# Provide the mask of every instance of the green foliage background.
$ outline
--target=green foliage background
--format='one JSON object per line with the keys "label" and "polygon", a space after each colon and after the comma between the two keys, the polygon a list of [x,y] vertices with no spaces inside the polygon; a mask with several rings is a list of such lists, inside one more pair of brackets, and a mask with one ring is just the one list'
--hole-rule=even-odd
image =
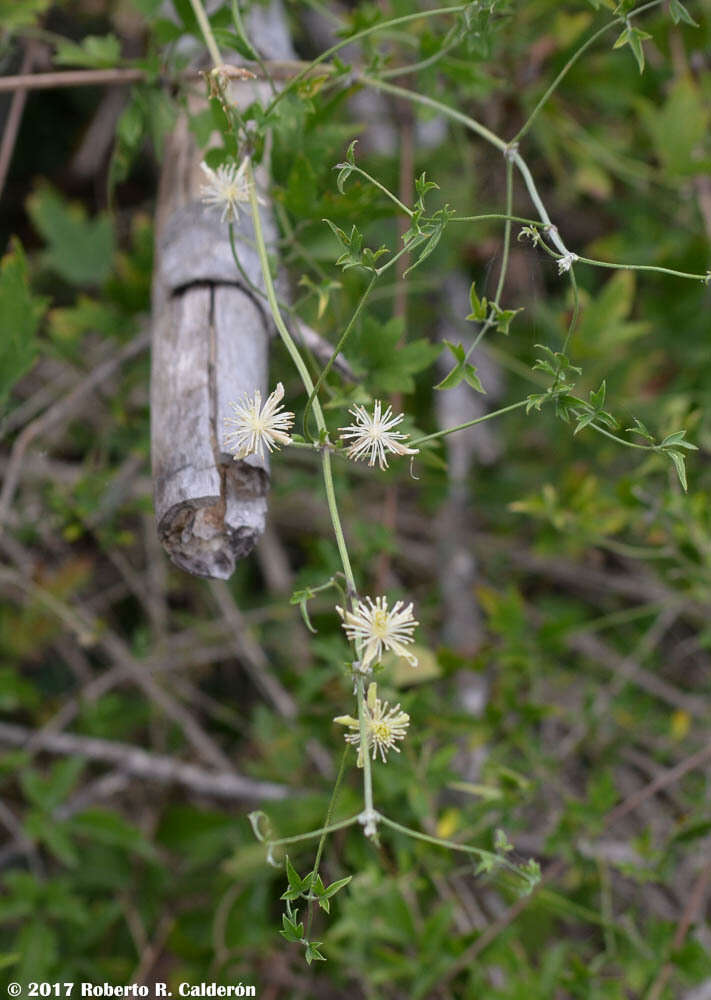
{"label": "green foliage background", "polygon": [[[511,413],[495,423],[497,459],[471,472],[466,544],[476,553],[484,641],[475,653],[446,645],[436,531],[447,503],[446,448],[434,449],[410,481],[401,467],[375,474],[337,462],[337,487],[359,581],[371,593],[386,550],[394,592],[413,598],[421,625],[421,673],[392,669],[382,677],[383,696],[400,703],[414,721],[401,753],[375,772],[377,798],[401,823],[492,849],[496,830],[505,830],[519,858],[535,857],[556,875],[523,904],[513,880],[475,876],[473,863],[389,832],[376,849],[352,829],[327,841],[323,880],[354,876],[316,923],[327,961],[307,969],[302,950],[278,937],[285,870],[268,867],[240,804],[223,805],[162,784],[129,779],[102,798],[99,767],[75,756],[55,758],[27,746],[0,755],[3,827],[0,967],[8,981],[255,982],[261,996],[423,998],[676,998],[711,980],[708,884],[686,935],[676,936],[711,843],[709,759],[610,821],[610,812],[709,745],[711,534],[709,288],[664,275],[576,267],[582,311],[569,351],[586,395],[607,380],[607,404],[625,423],[639,417],[658,438],[684,427],[692,443],[686,494],[663,456],[632,452],[586,430],[577,435],[550,410]],[[289,593],[325,581],[339,568],[311,455],[286,452],[274,462],[270,517],[290,569],[285,590],[256,557],[242,563],[228,586],[254,638],[300,710],[288,724],[260,698],[209,585],[169,567],[153,539],[148,420],[148,360],[143,352],[30,448],[0,546],[0,706],[6,719],[36,730],[68,710],[70,731],[193,760],[183,734],[126,678],[98,697],[81,692],[116,667],[107,651],[111,637],[195,715],[241,773],[290,785],[295,796],[265,807],[280,837],[322,825],[333,781],[316,772],[306,749],[316,740],[338,768],[343,737],[330,720],[350,708],[343,666],[348,651],[328,592],[308,605],[317,636],[309,637]],[[89,184],[72,181],[66,163],[102,97],[99,89],[31,96],[3,199],[2,233],[9,246],[0,275],[0,388],[4,465],[24,426],[143,330],[148,316],[157,156],[183,98],[143,83],[133,90],[119,121],[114,151]],[[704,273],[709,268],[711,32],[708,4],[687,3],[693,26],[665,3],[643,16],[644,73],[636,42],[614,50],[615,31],[604,35],[574,66],[520,144],[548,209],[570,248],[586,256]],[[348,232],[355,221],[370,247],[399,245],[393,205],[359,176],[338,191],[334,166],[363,127],[340,89],[313,87],[285,97],[272,121],[274,201],[301,314],[335,344],[364,287],[363,272],[336,268],[337,245],[323,218]],[[514,135],[575,48],[613,13],[612,1],[483,4],[467,37],[401,83],[475,116],[502,136]],[[501,222],[448,226],[436,248],[408,282],[406,323],[393,318],[394,277],[378,288],[346,348],[360,382],[325,384],[328,418],[337,428],[349,401],[401,392],[411,428],[435,431],[436,325],[452,306],[442,288],[455,271],[492,298],[501,254]],[[157,3],[0,2],[5,74],[25,38],[49,43],[57,66],[113,66],[129,33],[141,40],[140,67],[178,66],[171,44],[194,25],[188,3],[176,2],[181,28],[165,20]],[[536,343],[560,350],[572,311],[569,284],[543,252],[514,239],[503,305],[518,310],[507,336],[491,330],[485,342],[503,377],[501,407],[540,390]],[[415,150],[415,169],[440,185],[427,202],[465,215],[503,211],[503,166],[500,154],[450,123],[445,143]],[[445,15],[366,41],[365,58],[415,64],[436,54],[453,22]],[[414,11],[411,0],[339,8],[349,31]],[[363,135],[356,162],[395,191],[399,159],[370,150]],[[479,717],[465,711],[458,688],[464,670],[487,679],[488,701]],[[335,4],[291,1],[287,6],[301,56],[315,57],[302,15]],[[360,809],[359,777],[350,766],[336,809],[340,817]],[[398,482],[398,531],[382,529],[384,487]],[[276,347],[272,375],[298,400],[299,382]],[[233,30],[228,4],[215,15],[222,45]],[[314,861],[309,843],[290,856],[302,874]],[[516,183],[514,212],[531,215],[524,188]],[[462,770],[478,754],[482,765],[473,781]],[[191,123],[205,142],[214,118]],[[433,121],[434,111],[414,109],[415,121]]]}

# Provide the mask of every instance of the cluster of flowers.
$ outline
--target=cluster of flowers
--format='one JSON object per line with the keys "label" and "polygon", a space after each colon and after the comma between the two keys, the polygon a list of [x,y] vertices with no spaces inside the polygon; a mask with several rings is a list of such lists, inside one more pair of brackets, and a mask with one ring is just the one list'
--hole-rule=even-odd
{"label": "cluster of flowers", "polygon": [[[407,659],[412,666],[417,666],[417,658],[405,647],[414,642],[413,631],[419,623],[414,619],[412,602],[406,608],[400,600],[389,610],[386,596],[373,599],[369,597],[356,603],[352,611],[336,608],[349,641],[353,642],[360,651],[361,659],[353,666],[358,672],[368,673],[374,664],[379,662],[387,650]],[[386,760],[386,752],[392,749],[399,752],[396,742],[404,739],[409,725],[409,716],[397,705],[391,709],[377,697],[377,685],[371,682],[368,689],[364,712],[366,743],[375,761],[378,751],[384,764]],[[352,730],[345,737],[346,742],[358,746],[358,766],[363,767],[363,754],[359,721],[350,716],[338,716],[333,721]]]}
{"label": "cluster of flowers", "polygon": [[[284,385],[280,381],[262,406],[261,391],[257,390],[252,396],[245,396],[241,402],[231,402],[233,415],[225,418],[225,426],[230,429],[224,441],[233,452],[235,459],[242,459],[253,453],[264,458],[264,448],[269,452],[293,442],[288,433],[294,423],[294,413],[283,409],[281,402],[284,396]],[[398,456],[418,454],[418,449],[409,448],[402,443],[408,435],[394,429],[404,418],[404,413],[395,417],[389,404],[383,414],[381,401],[375,400],[372,416],[363,406],[357,404],[349,411],[355,418],[355,423],[339,428],[343,445],[347,444],[346,455],[355,461],[367,459],[371,467],[377,461],[381,469],[387,468],[387,452]]]}
{"label": "cluster of flowers", "polygon": [[[354,671],[367,675],[387,651],[406,658],[412,666],[417,666],[417,659],[406,647],[414,642],[413,633],[418,624],[413,615],[413,605],[399,601],[389,610],[386,596],[356,601],[351,611],[336,607],[348,639],[355,644],[359,657],[353,666]],[[238,402],[230,403],[233,413],[224,420],[226,430],[225,443],[238,461],[252,454],[264,459],[265,448],[269,453],[293,442],[290,434],[295,414],[283,408],[284,388],[280,381],[263,404],[260,389]],[[388,467],[387,454],[401,456],[418,454],[418,449],[408,447],[403,443],[409,435],[395,429],[404,418],[404,414],[394,416],[390,405],[383,410],[382,401],[375,400],[372,415],[358,403],[348,412],[355,418],[353,423],[339,429],[346,456],[355,461],[367,461],[371,468],[377,462],[381,470]],[[367,750],[375,761],[379,752],[383,763],[389,750],[400,751],[396,743],[405,738],[410,718],[398,705],[392,708],[377,697],[377,684],[370,683],[364,705],[364,725]],[[235,164],[219,166],[216,171],[201,163],[208,182],[201,189],[202,200],[210,206],[222,208],[222,222],[236,221],[240,203],[249,201],[248,162],[246,158],[238,168]],[[358,747],[358,766],[363,766],[360,722],[351,716],[339,716],[333,720],[351,730],[345,737],[346,742]]]}
{"label": "cluster of flowers", "polygon": [[[233,428],[227,436],[228,447],[234,448],[234,457],[239,460],[253,453],[263,458],[265,447],[269,452],[292,442],[288,432],[293,425],[294,413],[283,410],[284,387],[279,383],[263,404],[260,390],[238,403],[232,402],[233,416],[226,418],[225,425]],[[349,411],[356,422],[340,429],[342,442],[348,444],[346,455],[355,461],[367,459],[371,467],[377,461],[381,469],[387,468],[387,452],[401,456],[418,454],[418,450],[410,448],[402,443],[408,435],[394,429],[404,418],[404,414],[394,416],[390,405],[383,411],[381,402],[375,400],[372,417],[363,406],[357,404]],[[234,222],[238,216],[240,203],[249,202],[250,192],[247,157],[239,164],[224,164],[213,170],[204,162],[200,164],[208,182],[200,189],[204,204],[222,209],[222,222]]]}
{"label": "cluster of flowers", "polygon": [[[337,609],[347,636],[360,652],[360,658],[353,668],[367,674],[387,650],[405,658],[413,666],[417,666],[417,658],[405,647],[414,641],[413,632],[418,623],[413,617],[413,606],[399,601],[389,610],[386,596],[359,600],[352,610]],[[280,382],[263,404],[259,389],[239,403],[232,403],[233,415],[225,418],[225,426],[231,428],[224,443],[234,450],[234,459],[242,459],[253,453],[263,458],[265,447],[268,452],[292,442],[288,432],[293,425],[294,413],[283,409],[284,386]],[[372,467],[377,460],[381,470],[387,467],[387,452],[398,455],[417,454],[417,449],[408,448],[401,442],[408,436],[394,429],[405,415],[394,417],[389,405],[383,414],[381,401],[375,401],[372,415],[358,404],[350,411],[356,422],[340,429],[342,442],[349,442],[345,454],[354,460],[367,460]],[[399,750],[395,742],[405,738],[410,716],[400,710],[399,704],[392,709],[378,698],[376,683],[370,683],[364,709],[367,746],[375,760],[378,751],[384,763],[388,749]],[[358,764],[362,767],[363,753],[359,723],[352,716],[339,716],[334,721],[352,730],[344,739],[359,747]]]}

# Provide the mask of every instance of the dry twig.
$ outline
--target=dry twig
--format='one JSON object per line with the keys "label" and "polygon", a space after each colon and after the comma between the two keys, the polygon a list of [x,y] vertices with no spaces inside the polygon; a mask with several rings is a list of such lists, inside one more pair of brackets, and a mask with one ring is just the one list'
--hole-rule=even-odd
{"label": "dry twig", "polygon": [[232,771],[213,771],[163,755],[150,753],[138,747],[117,742],[65,733],[35,731],[23,726],[2,722],[0,726],[0,743],[16,747],[23,747],[32,743],[39,749],[54,754],[84,757],[90,762],[110,764],[135,778],[167,784],[178,784],[192,793],[218,799],[241,801],[281,800],[293,793],[285,786],[270,782],[251,779]]}
{"label": "dry twig", "polygon": [[71,418],[86,395],[112,376],[124,363],[141,353],[150,345],[150,335],[148,331],[143,331],[118,351],[115,355],[93,369],[67,396],[63,397],[51,406],[42,414],[25,427],[15,440],[7,467],[0,497],[0,533],[2,533],[19,480],[24,457],[31,443],[44,433]]}

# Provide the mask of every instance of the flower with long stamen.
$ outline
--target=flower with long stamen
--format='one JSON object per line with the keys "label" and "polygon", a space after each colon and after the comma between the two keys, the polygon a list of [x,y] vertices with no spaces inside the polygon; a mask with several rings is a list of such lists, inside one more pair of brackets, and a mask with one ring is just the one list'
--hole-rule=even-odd
{"label": "flower with long stamen", "polygon": [[402,443],[409,435],[393,429],[404,419],[404,413],[394,417],[389,404],[383,414],[381,401],[375,400],[372,417],[363,406],[357,404],[349,411],[355,418],[355,423],[339,428],[343,443],[349,442],[346,453],[348,457],[356,461],[368,459],[368,464],[373,467],[377,459],[381,469],[387,468],[386,452],[398,455],[413,455],[418,453],[418,449],[408,448]]}
{"label": "flower with long stamen", "polygon": [[245,396],[241,402],[230,404],[234,412],[233,416],[224,417],[225,428],[233,428],[225,436],[225,445],[234,452],[235,461],[253,453],[263,459],[265,446],[268,452],[291,443],[291,438],[287,432],[292,427],[294,420],[294,413],[282,410],[281,401],[284,396],[284,387],[280,381],[262,406],[261,393],[258,388],[252,397]]}
{"label": "flower with long stamen", "polygon": [[249,203],[250,193],[249,182],[247,169],[249,160],[245,158],[239,166],[233,163],[220,165],[216,170],[211,169],[203,160],[200,165],[207,178],[207,183],[201,187],[201,202],[214,207],[223,208],[221,222],[235,222],[239,212],[239,203]]}
{"label": "flower with long stamen", "polygon": [[406,608],[400,600],[389,611],[387,597],[383,596],[373,600],[369,597],[359,602],[353,611],[344,611],[341,607],[336,608],[342,620],[342,625],[349,640],[355,643],[360,649],[361,670],[365,670],[381,659],[384,651],[390,651],[407,659],[412,666],[417,666],[417,658],[406,649],[406,645],[414,642],[413,633],[419,622],[414,619],[412,602]]}
{"label": "flower with long stamen", "polygon": [[[372,750],[372,757],[374,761],[379,751],[383,763],[387,762],[386,753],[390,750],[401,751],[396,742],[405,738],[409,724],[409,715],[401,711],[399,703],[391,709],[388,702],[383,702],[377,698],[377,684],[371,683],[368,688],[367,696],[364,706],[364,715],[366,742],[368,751]],[[363,749],[361,745],[360,722],[351,716],[340,716],[333,719],[336,723],[347,727],[353,731],[345,735],[346,742],[358,747],[358,767],[363,767]]]}

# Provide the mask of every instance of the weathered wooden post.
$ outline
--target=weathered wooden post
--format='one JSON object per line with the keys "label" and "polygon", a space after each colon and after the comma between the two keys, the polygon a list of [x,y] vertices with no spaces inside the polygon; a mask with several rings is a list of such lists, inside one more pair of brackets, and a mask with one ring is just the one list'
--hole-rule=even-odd
{"label": "weathered wooden post", "polygon": [[[167,144],[160,182],[156,223],[156,257],[153,284],[153,343],[151,385],[151,440],[157,532],[172,562],[195,575],[229,579],[238,560],[250,552],[264,530],[269,464],[253,455],[236,462],[224,446],[223,420],[230,401],[267,389],[268,351],[271,323],[262,300],[239,274],[232,255],[227,225],[221,221],[219,212],[200,203],[200,189],[205,179],[200,167],[201,157],[183,115]],[[266,59],[289,59],[292,53],[281,2],[274,2],[266,9],[256,9],[252,26],[256,46]],[[263,285],[257,253],[243,238],[254,240],[248,211],[234,225],[243,270],[254,285]],[[231,82],[230,97],[238,106],[253,99],[265,83]],[[267,240],[274,239],[275,227],[268,206],[263,209],[263,224]]]}

